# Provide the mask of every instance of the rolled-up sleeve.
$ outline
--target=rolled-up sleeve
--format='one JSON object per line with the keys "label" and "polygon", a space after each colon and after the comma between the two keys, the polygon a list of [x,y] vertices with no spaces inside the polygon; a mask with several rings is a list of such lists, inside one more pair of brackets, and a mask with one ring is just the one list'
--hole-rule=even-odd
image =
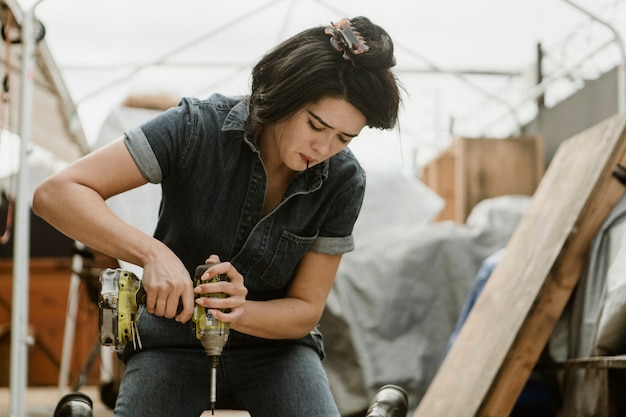
{"label": "rolled-up sleeve", "polygon": [[124,141],[126,146],[143,176],[151,183],[160,183],[162,180],[162,171],[157,159],[146,137],[140,127],[136,127],[126,131]]}

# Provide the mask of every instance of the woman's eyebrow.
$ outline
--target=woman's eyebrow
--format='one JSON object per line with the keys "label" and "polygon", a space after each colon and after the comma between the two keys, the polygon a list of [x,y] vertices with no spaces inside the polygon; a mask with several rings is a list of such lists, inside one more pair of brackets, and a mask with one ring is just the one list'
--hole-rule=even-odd
{"label": "woman's eyebrow", "polygon": [[[335,128],[333,127],[326,122],[320,117],[311,111],[307,109],[307,113],[314,118],[321,124],[328,128],[333,129]],[[341,134],[349,137],[354,138],[358,136],[357,134],[352,134],[344,132],[340,132]]]}

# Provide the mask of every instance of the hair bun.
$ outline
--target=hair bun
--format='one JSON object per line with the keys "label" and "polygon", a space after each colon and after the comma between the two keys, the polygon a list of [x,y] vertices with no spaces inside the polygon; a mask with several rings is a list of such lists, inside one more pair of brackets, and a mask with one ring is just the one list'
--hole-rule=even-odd
{"label": "hair bun", "polygon": [[392,39],[386,31],[381,27],[372,23],[367,17],[360,16],[350,19],[351,24],[354,28],[362,36],[369,47],[369,52],[353,57],[358,65],[363,65],[374,68],[390,68],[396,65],[394,54],[394,47]]}

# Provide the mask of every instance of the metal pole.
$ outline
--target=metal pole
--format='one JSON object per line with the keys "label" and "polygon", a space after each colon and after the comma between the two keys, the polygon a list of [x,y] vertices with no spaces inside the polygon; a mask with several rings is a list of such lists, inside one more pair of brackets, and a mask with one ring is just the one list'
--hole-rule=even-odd
{"label": "metal pole", "polygon": [[621,62],[617,69],[618,75],[617,102],[618,112],[622,112],[626,110],[626,51],[623,40],[620,34],[611,24],[592,13],[588,10],[575,3],[570,0],[562,0],[565,2],[588,16],[595,21],[606,27],[613,35],[621,56]]}
{"label": "metal pole", "polygon": [[72,262],[72,269],[70,285],[68,296],[68,303],[66,315],[65,326],[58,384],[59,392],[59,397],[65,394],[69,386],[69,379],[76,324],[76,320],[80,294],[79,292],[81,279],[79,275],[83,268],[83,254],[85,247],[81,242],[75,241],[74,246],[75,251]]}
{"label": "metal pole", "polygon": [[22,24],[22,63],[21,74],[19,135],[21,140],[18,186],[15,207],[15,232],[13,270],[13,281],[11,333],[10,396],[9,417],[25,417],[25,394],[27,386],[28,346],[33,343],[28,334],[29,269],[30,247],[30,217],[31,197],[29,193],[29,168],[27,158],[31,132],[32,116],[32,94],[34,71],[34,9],[42,0],[38,0],[32,7],[25,12]]}

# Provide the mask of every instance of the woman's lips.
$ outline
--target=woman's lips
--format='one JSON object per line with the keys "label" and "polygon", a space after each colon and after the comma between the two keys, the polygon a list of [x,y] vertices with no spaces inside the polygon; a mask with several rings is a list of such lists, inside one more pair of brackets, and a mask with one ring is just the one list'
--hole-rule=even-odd
{"label": "woman's lips", "polygon": [[304,154],[301,154],[301,158],[304,163],[308,166],[313,165],[313,164],[315,161],[314,159]]}

